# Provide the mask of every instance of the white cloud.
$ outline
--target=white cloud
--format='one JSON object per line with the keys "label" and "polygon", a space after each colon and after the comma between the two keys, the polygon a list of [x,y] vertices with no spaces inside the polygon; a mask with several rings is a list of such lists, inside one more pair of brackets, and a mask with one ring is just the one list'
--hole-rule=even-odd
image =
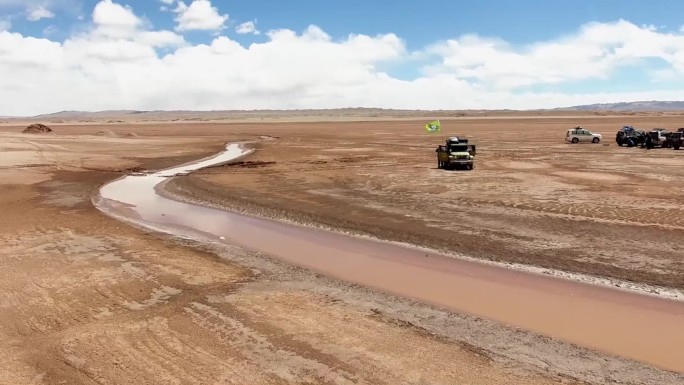
{"label": "white cloud", "polygon": [[[395,34],[372,36],[352,34],[343,39],[335,39],[314,25],[299,33],[286,29],[268,31],[263,42],[244,46],[226,36],[217,36],[210,43],[190,45],[176,32],[151,29],[128,7],[106,0],[101,0],[93,10],[91,30],[68,37],[63,43],[43,38],[39,39],[5,31],[0,33],[0,73],[12,73],[7,77],[0,77],[0,115],[31,115],[62,110],[145,109],[230,109],[371,107],[425,109],[541,108],[591,103],[653,99],[681,99],[684,89],[646,92],[637,84],[631,92],[613,93],[608,92],[592,93],[533,92],[525,87],[570,84],[577,81],[609,79],[619,69],[627,66],[666,83],[668,90],[684,77],[684,32],[664,32],[648,26],[638,26],[625,21],[588,24],[572,35],[518,47],[498,39],[470,35],[434,44],[418,52],[407,52],[404,42]],[[382,71],[389,66],[400,67],[428,61],[421,76],[412,80],[401,80]],[[645,59],[656,58],[663,63],[657,70],[647,67]]]}
{"label": "white cloud", "polygon": [[184,40],[182,36],[170,31],[142,31],[137,33],[137,36],[133,39],[145,45],[156,47],[168,47],[181,46],[185,44]]}
{"label": "white cloud", "polygon": [[49,10],[42,6],[37,7],[28,9],[27,12],[27,20],[32,21],[37,21],[46,18],[54,18],[55,14]]}
{"label": "white cloud", "polygon": [[228,14],[221,15],[216,7],[213,6],[209,0],[194,0],[189,6],[180,0],[175,11],[177,14],[176,21],[178,24],[176,29],[179,31],[202,30],[216,31],[224,28],[225,23],[229,18]]}
{"label": "white cloud", "polygon": [[241,34],[250,34],[259,35],[260,31],[256,29],[256,21],[249,21],[238,25],[236,28],[236,33]]}
{"label": "white cloud", "polygon": [[48,9],[42,6],[38,6],[40,7],[30,8],[26,10],[26,19],[30,21],[37,21],[43,19],[52,19],[56,15]]}
{"label": "white cloud", "polygon": [[98,32],[104,35],[112,37],[127,37],[133,34],[140,25],[142,25],[142,21],[134,14],[132,8],[115,3],[110,0],[102,0],[94,8],[92,16],[93,20]]}
{"label": "white cloud", "polygon": [[164,12],[166,12],[170,11],[170,10],[169,6],[173,5],[175,1],[176,0],[158,0],[164,5],[160,6],[160,10]]}
{"label": "white cloud", "polygon": [[440,64],[426,68],[428,74],[441,73],[450,73],[460,77],[473,79],[478,83],[496,89],[509,89],[526,86],[544,84],[551,84],[588,79],[606,79],[619,68],[635,65],[641,59],[654,58],[661,59],[673,66],[684,70],[684,36],[667,33],[659,33],[654,26],[638,26],[623,20],[613,23],[591,23],[582,27],[577,34],[552,41],[541,42],[519,48],[515,48],[498,39],[469,35],[447,41],[430,47],[427,52],[440,58]]}
{"label": "white cloud", "polygon": [[0,32],[2,32],[10,30],[12,25],[11,24],[11,20],[8,18],[0,18]]}
{"label": "white cloud", "polygon": [[55,33],[59,31],[58,27],[57,27],[54,25],[50,25],[46,27],[45,27],[43,31],[43,34],[46,35],[50,35]]}
{"label": "white cloud", "polygon": [[[145,30],[143,21],[133,13],[131,8],[115,3],[110,0],[101,0],[94,8],[92,16],[93,28],[87,33],[73,36],[65,41],[61,47],[62,56],[68,69],[76,72],[80,71],[89,76],[95,76],[100,79],[111,78],[112,75],[119,76],[124,72],[116,73],[118,63],[125,67],[127,71],[135,71],[134,66],[144,66],[147,62],[160,60],[155,48],[168,47],[179,47],[185,44],[183,37],[171,31],[159,30]],[[111,75],[100,71],[108,67],[115,72]]]}

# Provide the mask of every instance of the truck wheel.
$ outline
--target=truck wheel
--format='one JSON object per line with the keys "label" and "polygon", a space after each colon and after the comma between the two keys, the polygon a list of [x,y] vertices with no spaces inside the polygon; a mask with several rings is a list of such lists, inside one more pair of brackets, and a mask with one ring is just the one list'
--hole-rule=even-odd
{"label": "truck wheel", "polygon": [[595,144],[600,142],[600,139],[598,138],[594,138],[592,141],[592,143],[596,143]]}
{"label": "truck wheel", "polygon": [[627,146],[630,147],[634,147],[635,145],[635,144],[634,140],[630,139],[628,139],[627,142]]}
{"label": "truck wheel", "polygon": [[680,149],[680,145],[679,144],[675,144],[674,146],[673,144],[673,148],[674,150],[678,150]]}
{"label": "truck wheel", "polygon": [[572,141],[572,143],[577,144],[579,141],[579,139],[577,138],[573,138]]}

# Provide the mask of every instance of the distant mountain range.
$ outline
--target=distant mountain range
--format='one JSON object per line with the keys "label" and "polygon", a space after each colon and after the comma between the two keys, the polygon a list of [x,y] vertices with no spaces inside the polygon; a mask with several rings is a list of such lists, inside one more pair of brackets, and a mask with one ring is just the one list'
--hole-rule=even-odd
{"label": "distant mountain range", "polygon": [[639,101],[635,102],[630,102],[608,103],[598,104],[582,105],[555,109],[555,110],[604,111],[633,111],[637,112],[642,111],[675,111],[684,110],[684,101]]}
{"label": "distant mountain range", "polygon": [[44,120],[55,122],[70,121],[93,122],[97,121],[122,122],[118,119],[142,121],[203,121],[227,119],[238,119],[257,120],[274,117],[281,119],[304,117],[344,117],[361,119],[370,117],[377,118],[387,117],[404,118],[430,116],[453,117],[526,115],[534,112],[554,115],[561,114],[580,114],[585,111],[595,114],[611,112],[621,113],[684,112],[684,101],[637,101],[635,102],[626,102],[580,105],[568,107],[533,110],[511,110],[507,109],[491,110],[402,110],[375,108],[304,109],[298,110],[220,110],[208,111],[178,110],[168,111],[112,110],[92,112],[82,111],[64,111],[30,117],[0,117],[4,120],[29,119]]}
{"label": "distant mountain range", "polygon": [[[95,112],[73,111],[64,111],[51,114],[36,116],[40,118],[71,118],[88,116],[89,117],[101,117],[135,115],[137,114],[152,115],[168,113],[185,114],[208,113],[254,113],[265,112],[298,113],[327,113],[335,111],[348,113],[353,112],[364,114],[365,113],[400,112],[455,112],[464,111],[473,112],[516,111],[507,109],[475,110],[438,110],[430,111],[426,110],[422,111],[418,110],[399,110],[376,108],[341,108],[337,109],[324,109],[318,110],[314,109],[290,110],[250,110],[198,111],[192,111],[188,110],[180,111],[148,111],[126,110],[115,110]],[[592,104],[548,109],[545,111],[610,111],[621,112],[632,111],[637,112],[660,111],[684,111],[684,101],[643,101],[608,103]]]}
{"label": "distant mountain range", "polygon": [[106,111],[91,112],[83,111],[64,111],[53,113],[35,116],[35,118],[61,118],[66,119],[82,117],[86,116],[89,117],[105,117],[116,116],[129,115],[139,113],[148,112],[146,111],[124,110],[108,110]]}

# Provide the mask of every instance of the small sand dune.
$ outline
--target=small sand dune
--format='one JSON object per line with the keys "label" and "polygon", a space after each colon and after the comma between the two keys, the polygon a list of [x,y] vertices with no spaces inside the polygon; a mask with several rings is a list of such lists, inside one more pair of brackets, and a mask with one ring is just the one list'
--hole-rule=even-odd
{"label": "small sand dune", "polygon": [[116,138],[120,136],[111,130],[107,129],[95,133],[97,134],[96,135],[105,137]]}

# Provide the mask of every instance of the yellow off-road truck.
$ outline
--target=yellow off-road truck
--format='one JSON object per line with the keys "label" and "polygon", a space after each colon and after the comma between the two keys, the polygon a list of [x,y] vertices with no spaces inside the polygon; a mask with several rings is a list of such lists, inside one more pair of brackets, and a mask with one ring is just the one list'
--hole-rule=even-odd
{"label": "yellow off-road truck", "polygon": [[474,160],[476,153],[476,145],[468,143],[468,138],[451,137],[446,140],[446,144],[438,146],[436,150],[438,168],[450,170],[458,168],[470,170],[474,169]]}

